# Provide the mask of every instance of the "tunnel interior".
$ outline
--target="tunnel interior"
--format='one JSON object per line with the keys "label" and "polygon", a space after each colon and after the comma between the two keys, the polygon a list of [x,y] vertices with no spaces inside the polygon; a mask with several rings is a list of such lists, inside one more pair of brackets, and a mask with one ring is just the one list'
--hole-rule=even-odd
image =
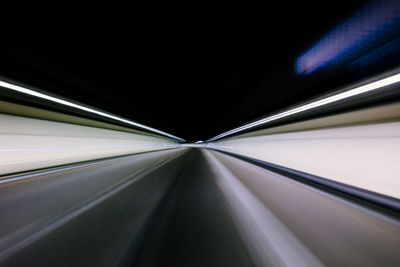
{"label": "tunnel interior", "polygon": [[136,3],[132,6],[115,5],[65,6],[40,14],[32,11],[5,21],[0,50],[0,266],[79,266],[86,267],[175,266],[239,266],[309,267],[316,266],[400,266],[400,183],[398,177],[400,168],[400,1],[357,1],[341,4],[334,1],[271,1],[252,5],[247,3],[187,3],[183,6],[171,3]]}

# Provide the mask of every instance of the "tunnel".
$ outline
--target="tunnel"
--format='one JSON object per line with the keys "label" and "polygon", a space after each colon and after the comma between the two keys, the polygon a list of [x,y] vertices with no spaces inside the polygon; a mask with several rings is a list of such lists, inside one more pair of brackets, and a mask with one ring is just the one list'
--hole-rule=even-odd
{"label": "tunnel", "polygon": [[400,5],[398,1],[352,1],[342,5],[332,1],[324,2],[273,1],[252,5],[244,3],[188,3],[181,5],[170,3],[136,3],[132,6],[116,5],[66,6],[60,9],[51,8],[43,14],[32,11],[6,22],[0,49],[0,266],[156,267],[161,266],[187,267],[316,266],[400,266],[400,228]]}

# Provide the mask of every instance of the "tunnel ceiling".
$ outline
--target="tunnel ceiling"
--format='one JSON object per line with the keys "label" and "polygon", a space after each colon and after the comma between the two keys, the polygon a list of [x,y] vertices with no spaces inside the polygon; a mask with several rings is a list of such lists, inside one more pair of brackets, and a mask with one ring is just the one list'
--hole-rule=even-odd
{"label": "tunnel ceiling", "polygon": [[357,10],[364,1],[349,1],[345,7],[334,1],[305,2],[301,1],[274,3],[266,0],[264,5],[204,5],[200,1],[190,5],[157,5],[116,7],[104,6],[60,8],[42,15],[34,14],[18,26],[11,20],[3,33],[8,38],[2,38],[1,47],[0,75],[97,107],[190,140],[204,140],[247,121],[326,91],[350,80],[347,74],[331,79],[321,76],[299,77],[294,74],[294,60],[324,34]]}

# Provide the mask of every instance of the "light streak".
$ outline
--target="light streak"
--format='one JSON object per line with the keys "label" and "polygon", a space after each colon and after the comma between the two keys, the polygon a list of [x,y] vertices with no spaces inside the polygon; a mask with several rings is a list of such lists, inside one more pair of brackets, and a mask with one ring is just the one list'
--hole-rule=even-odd
{"label": "light streak", "polygon": [[369,92],[382,88],[386,86],[394,84],[400,81],[400,73],[399,73],[392,76],[361,86],[351,89],[347,91],[330,96],[307,104],[276,114],[265,118],[242,126],[223,133],[212,138],[206,141],[208,142],[213,141],[254,127],[273,121],[309,110],[339,101],[350,97]]}
{"label": "light streak", "polygon": [[74,103],[55,97],[51,96],[20,86],[3,81],[0,81],[0,86],[5,88],[25,94],[29,95],[43,99],[63,105],[67,106],[84,111],[114,120],[118,121],[155,133],[177,140],[184,142],[185,140],[181,138],[167,133],[135,122],[126,119],[104,112],[88,107],[78,104]]}
{"label": "light streak", "polygon": [[324,36],[316,43],[301,55],[297,58],[295,65],[297,74],[308,74],[331,65],[344,63],[353,60],[357,61],[366,54],[373,53],[375,58],[363,59],[364,63],[381,58],[395,51],[399,51],[399,47],[395,45],[390,47],[385,44],[393,38],[398,41],[399,39],[397,32],[400,25],[400,1],[380,1],[374,1],[362,9],[346,21]]}

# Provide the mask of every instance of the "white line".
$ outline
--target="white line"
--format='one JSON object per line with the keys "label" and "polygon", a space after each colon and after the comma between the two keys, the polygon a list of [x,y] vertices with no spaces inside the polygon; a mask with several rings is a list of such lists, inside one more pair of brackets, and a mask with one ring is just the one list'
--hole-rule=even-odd
{"label": "white line", "polygon": [[61,99],[54,97],[29,89],[13,84],[4,81],[0,81],[0,86],[15,91],[33,96],[51,101],[60,104],[71,107],[91,113],[95,114],[131,125],[165,136],[184,142],[185,140],[176,136],[167,133],[135,122],[110,114],[77,104]]}
{"label": "white line", "polygon": [[233,129],[212,138],[206,141],[214,141],[223,137],[242,131],[249,129],[262,124],[295,114],[309,110],[318,107],[325,105],[357,95],[372,91],[386,86],[394,84],[400,81],[400,73],[389,77],[355,88],[349,90],[323,99],[291,109],[271,116]]}

